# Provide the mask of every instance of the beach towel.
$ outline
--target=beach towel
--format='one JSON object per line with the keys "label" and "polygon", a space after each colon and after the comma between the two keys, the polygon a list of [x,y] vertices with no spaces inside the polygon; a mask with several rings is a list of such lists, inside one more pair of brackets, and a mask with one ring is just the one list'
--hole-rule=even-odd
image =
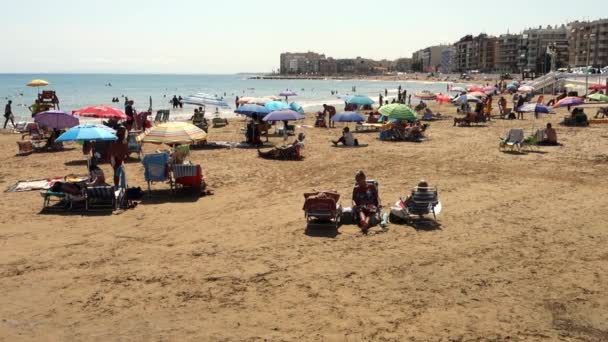
{"label": "beach towel", "polygon": [[57,181],[61,181],[64,177],[57,177],[51,179],[29,180],[19,181],[13,185],[8,187],[4,192],[22,192],[43,190],[47,190],[51,188]]}

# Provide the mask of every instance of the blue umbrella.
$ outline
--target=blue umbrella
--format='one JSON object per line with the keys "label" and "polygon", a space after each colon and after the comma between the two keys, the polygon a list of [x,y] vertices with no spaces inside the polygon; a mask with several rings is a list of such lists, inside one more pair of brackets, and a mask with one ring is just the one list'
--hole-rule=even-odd
{"label": "blue umbrella", "polygon": [[290,108],[289,104],[279,101],[272,101],[265,104],[265,107],[271,111],[276,111]]}
{"label": "blue umbrella", "polygon": [[56,142],[81,141],[116,141],[117,138],[113,130],[96,125],[85,124],[83,125],[76,126],[63,133],[58,139],[57,137]]}
{"label": "blue umbrella", "polygon": [[292,110],[298,112],[302,114],[306,113],[305,112],[303,108],[303,107],[298,104],[294,102],[290,104],[289,107]]}
{"label": "blue umbrella", "polygon": [[527,112],[542,113],[546,114],[553,113],[553,110],[550,108],[541,104],[533,103],[527,103],[516,109],[519,112]]}
{"label": "blue umbrella", "polygon": [[290,121],[301,120],[305,119],[305,116],[295,111],[288,109],[284,110],[282,110],[274,111],[267,115],[263,118],[263,121],[268,121],[272,122],[279,121]]}
{"label": "blue umbrella", "polygon": [[332,121],[337,122],[363,122],[367,119],[364,116],[356,112],[342,112],[337,114],[332,117]]}
{"label": "blue umbrella", "polygon": [[259,117],[262,117],[270,113],[271,111],[267,108],[266,107],[254,104],[248,104],[240,106],[237,110],[236,108],[235,113],[251,117],[251,116],[256,115]]}
{"label": "blue umbrella", "polygon": [[509,84],[507,87],[507,89],[511,90],[515,90],[519,88],[519,85],[515,84]]}
{"label": "blue umbrella", "polygon": [[361,105],[372,105],[374,104],[374,100],[366,96],[358,95],[355,96],[347,97],[346,101],[348,104],[352,104],[360,106]]}

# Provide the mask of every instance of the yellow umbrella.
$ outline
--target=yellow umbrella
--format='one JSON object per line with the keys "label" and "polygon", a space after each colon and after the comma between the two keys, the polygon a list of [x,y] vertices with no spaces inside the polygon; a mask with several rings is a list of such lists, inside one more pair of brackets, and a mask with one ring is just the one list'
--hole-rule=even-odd
{"label": "yellow umbrella", "polygon": [[170,122],[166,123],[160,124],[152,128],[145,136],[140,138],[143,143],[164,144],[170,145],[191,144],[207,140],[207,134],[201,129],[189,123],[183,122]]}
{"label": "yellow umbrella", "polygon": [[576,88],[577,86],[577,85],[570,83],[568,84],[567,84],[563,87],[568,88]]}
{"label": "yellow umbrella", "polygon": [[49,85],[49,82],[45,80],[39,79],[34,79],[26,84],[27,86],[32,87],[40,87]]}

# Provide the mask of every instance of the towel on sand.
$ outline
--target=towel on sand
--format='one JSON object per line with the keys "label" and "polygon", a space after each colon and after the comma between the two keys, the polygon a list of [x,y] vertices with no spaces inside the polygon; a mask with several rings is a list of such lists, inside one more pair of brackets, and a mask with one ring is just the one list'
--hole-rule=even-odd
{"label": "towel on sand", "polygon": [[13,185],[8,187],[4,192],[21,192],[43,190],[47,190],[51,188],[56,182],[62,180],[63,176],[50,179],[31,180],[19,181]]}

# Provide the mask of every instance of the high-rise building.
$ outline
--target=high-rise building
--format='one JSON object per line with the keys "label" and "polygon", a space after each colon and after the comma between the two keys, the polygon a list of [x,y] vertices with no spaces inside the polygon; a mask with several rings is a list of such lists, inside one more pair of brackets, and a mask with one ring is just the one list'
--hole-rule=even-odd
{"label": "high-rise building", "polygon": [[319,67],[320,61],[326,59],[325,55],[312,52],[308,52],[304,53],[282,53],[280,57],[280,74],[314,74],[319,73],[320,69]]}
{"label": "high-rise building", "polygon": [[539,74],[543,74],[555,69],[567,66],[569,58],[568,28],[564,25],[559,27],[553,27],[549,26],[545,28],[528,29],[523,32],[520,47],[520,56],[518,66],[520,70],[527,70]]}
{"label": "high-rise building", "polygon": [[498,39],[485,34],[481,34],[475,37],[468,35],[462,38],[454,45],[455,49],[455,66],[457,71],[464,72],[476,71],[479,72],[493,72],[495,67],[496,61],[498,57]]}
{"label": "high-rise building", "polygon": [[608,19],[602,19],[590,22],[574,22],[569,25],[569,66],[574,67],[590,66],[601,67],[608,66]]}
{"label": "high-rise building", "polygon": [[494,68],[496,72],[503,73],[518,73],[519,71],[518,67],[519,51],[521,36],[514,34],[504,34],[498,37],[498,57]]}
{"label": "high-rise building", "polygon": [[439,70],[441,66],[442,58],[443,51],[452,47],[448,45],[436,45],[417,51],[413,55],[413,60],[421,65],[421,70],[425,72],[435,72]]}

